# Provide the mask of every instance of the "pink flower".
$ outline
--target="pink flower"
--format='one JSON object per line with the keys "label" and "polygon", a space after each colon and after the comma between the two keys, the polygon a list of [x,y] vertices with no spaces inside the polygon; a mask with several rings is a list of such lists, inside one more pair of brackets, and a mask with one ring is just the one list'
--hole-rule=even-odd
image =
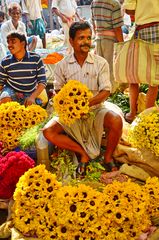
{"label": "pink flower", "polygon": [[11,198],[13,194],[17,183],[21,175],[22,176],[29,168],[33,168],[35,165],[35,164],[34,160],[29,157],[26,153],[22,151],[18,152],[13,151],[11,152],[10,152],[5,156],[1,158],[0,159],[0,198],[5,199]]}

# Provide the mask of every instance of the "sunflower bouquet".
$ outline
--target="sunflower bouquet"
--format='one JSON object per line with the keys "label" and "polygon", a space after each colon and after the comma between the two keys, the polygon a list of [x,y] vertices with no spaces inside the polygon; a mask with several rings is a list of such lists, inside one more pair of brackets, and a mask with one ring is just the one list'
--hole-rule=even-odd
{"label": "sunflower bouquet", "polygon": [[63,86],[63,88],[59,91],[57,95],[55,95],[53,99],[53,103],[55,111],[58,115],[61,122],[67,125],[69,125],[73,124],[76,119],[80,119],[83,114],[87,114],[89,111],[89,100],[93,95],[91,91],[87,88],[87,86],[76,80],[69,80],[67,84]]}
{"label": "sunflower bouquet", "polygon": [[130,143],[131,143],[133,147],[136,147],[140,149],[145,148],[151,150],[157,156],[159,156],[159,111],[157,108],[154,108],[146,110],[139,115],[134,121],[131,125],[128,135],[128,139]]}
{"label": "sunflower bouquet", "polygon": [[110,240],[114,239],[119,240],[137,240],[141,234],[151,226],[151,216],[158,216],[159,184],[159,180],[156,178],[152,178],[148,179],[145,185],[141,186],[129,180],[121,183],[116,181],[103,187],[101,192],[91,187],[81,183],[73,185],[63,186],[56,180],[56,176],[46,170],[44,165],[39,165],[26,172],[20,179],[14,194],[13,214],[12,215],[15,228],[19,230],[25,236],[35,237],[39,239],[76,240],[92,239],[105,240]]}
{"label": "sunflower bouquet", "polygon": [[37,105],[32,105],[25,108],[25,106],[20,104],[16,102],[9,102],[0,105],[0,130],[1,134],[0,136],[0,140],[3,144],[3,146],[6,151],[15,149],[19,144],[19,138],[22,134],[24,130],[32,127],[44,121],[48,116],[46,110],[41,107]]}

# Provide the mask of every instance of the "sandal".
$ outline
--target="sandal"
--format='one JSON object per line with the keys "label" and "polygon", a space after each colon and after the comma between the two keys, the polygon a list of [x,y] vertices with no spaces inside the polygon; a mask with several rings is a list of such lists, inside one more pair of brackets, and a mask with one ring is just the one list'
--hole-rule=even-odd
{"label": "sandal", "polygon": [[118,169],[118,168],[113,161],[109,162],[104,162],[102,165],[105,169],[107,172],[111,172],[119,170]]}
{"label": "sandal", "polygon": [[132,119],[127,117],[127,113],[125,113],[124,116],[125,121],[129,123],[130,124],[133,122],[134,118],[132,118]]}
{"label": "sandal", "polygon": [[80,162],[78,165],[77,169],[76,170],[77,177],[78,175],[84,177],[86,175],[87,165],[88,167],[88,162]]}

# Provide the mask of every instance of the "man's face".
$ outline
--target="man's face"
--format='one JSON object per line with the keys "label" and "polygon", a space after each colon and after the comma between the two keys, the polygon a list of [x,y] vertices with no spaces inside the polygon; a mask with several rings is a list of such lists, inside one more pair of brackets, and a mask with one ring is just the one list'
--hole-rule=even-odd
{"label": "man's face", "polygon": [[90,29],[89,28],[85,30],[79,30],[77,31],[74,39],[71,39],[70,37],[70,42],[73,48],[75,53],[88,53],[90,49],[91,45],[91,38],[92,34]]}
{"label": "man's face", "polygon": [[12,9],[9,14],[11,17],[13,21],[19,21],[19,20],[21,16],[21,11],[18,9]]}
{"label": "man's face", "polygon": [[25,49],[25,43],[24,41],[20,42],[20,40],[18,38],[10,37],[8,39],[7,37],[8,48],[12,55],[14,55],[20,52]]}

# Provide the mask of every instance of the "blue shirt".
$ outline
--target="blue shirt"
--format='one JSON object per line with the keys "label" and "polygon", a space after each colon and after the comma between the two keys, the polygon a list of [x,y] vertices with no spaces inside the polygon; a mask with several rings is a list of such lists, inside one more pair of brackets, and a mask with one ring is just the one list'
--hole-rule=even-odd
{"label": "blue shirt", "polygon": [[46,87],[46,80],[45,69],[42,60],[38,54],[31,52],[26,52],[26,53],[23,59],[19,61],[12,55],[8,55],[4,58],[2,60],[0,67],[0,85],[5,85],[10,87],[17,91],[25,93],[32,93],[36,88],[37,84],[41,83],[45,85]]}

